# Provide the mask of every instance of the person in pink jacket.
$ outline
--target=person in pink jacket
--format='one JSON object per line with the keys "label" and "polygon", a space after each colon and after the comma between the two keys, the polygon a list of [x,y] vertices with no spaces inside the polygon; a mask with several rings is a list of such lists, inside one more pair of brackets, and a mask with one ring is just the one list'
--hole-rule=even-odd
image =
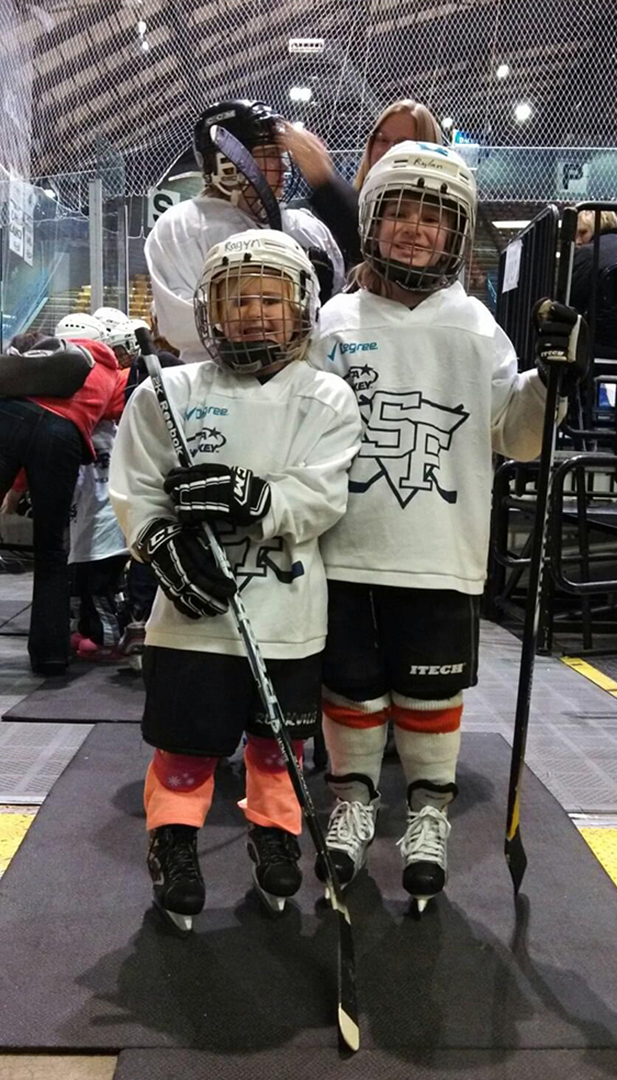
{"label": "person in pink jacket", "polygon": [[65,354],[78,349],[89,365],[83,384],[69,396],[18,396],[0,399],[0,501],[13,484],[20,470],[25,469],[32,501],[34,525],[34,590],[28,648],[33,672],[47,676],[63,675],[68,667],[70,612],[65,532],[80,464],[93,461],[92,431],[102,418],[119,418],[122,411],[126,373],[120,372],[115,355],[103,342],[89,339],[75,339],[70,342],[48,338],[24,356],[25,366],[34,360],[44,364],[47,356],[60,365]]}

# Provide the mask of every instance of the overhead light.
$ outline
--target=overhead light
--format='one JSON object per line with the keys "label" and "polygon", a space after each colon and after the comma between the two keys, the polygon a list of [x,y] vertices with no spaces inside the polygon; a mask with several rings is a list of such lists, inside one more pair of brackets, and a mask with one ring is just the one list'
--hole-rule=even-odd
{"label": "overhead light", "polygon": [[143,20],[139,20],[137,24],[137,28],[140,35],[143,37],[146,32],[147,28],[147,23]]}
{"label": "overhead light", "polygon": [[514,111],[515,119],[519,122],[524,122],[530,119],[532,115],[532,109],[529,103],[525,102],[517,104]]}
{"label": "overhead light", "polygon": [[292,101],[306,103],[310,101],[312,97],[312,90],[310,87],[302,86],[292,86],[289,91],[289,96]]}
{"label": "overhead light", "polygon": [[507,78],[510,73],[510,68],[508,64],[504,63],[499,65],[496,71],[496,75],[498,79],[503,79]]}
{"label": "overhead light", "polygon": [[492,225],[497,228],[502,229],[520,230],[526,227],[530,224],[530,220],[516,220],[496,220],[492,221]]}
{"label": "overhead light", "polygon": [[146,52],[149,50],[149,44],[146,40],[142,40],[141,45],[142,50]]}
{"label": "overhead light", "polygon": [[57,193],[52,187],[47,187],[43,189],[44,194],[50,198],[57,199]]}
{"label": "overhead light", "polygon": [[447,116],[442,119],[441,123],[444,130],[449,130],[454,126],[454,122],[453,117]]}
{"label": "overhead light", "polygon": [[304,122],[302,121],[294,121],[291,126],[295,129],[298,130],[304,130],[305,126]]}

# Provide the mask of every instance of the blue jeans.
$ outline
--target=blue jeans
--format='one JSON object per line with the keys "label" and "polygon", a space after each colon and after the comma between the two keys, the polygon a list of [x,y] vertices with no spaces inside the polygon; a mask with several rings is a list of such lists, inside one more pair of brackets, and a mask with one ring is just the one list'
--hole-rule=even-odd
{"label": "blue jeans", "polygon": [[0,495],[9,490],[22,466],[26,470],[33,510],[34,583],[31,623],[28,647],[32,666],[68,664],[70,604],[65,534],[79,468],[84,459],[84,443],[76,424],[26,399],[0,399]]}

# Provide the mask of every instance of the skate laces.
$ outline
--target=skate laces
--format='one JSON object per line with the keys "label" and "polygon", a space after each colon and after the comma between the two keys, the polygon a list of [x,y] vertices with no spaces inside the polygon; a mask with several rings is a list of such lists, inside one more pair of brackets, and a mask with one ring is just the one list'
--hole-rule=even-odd
{"label": "skate laces", "polygon": [[165,843],[166,850],[163,856],[166,860],[168,877],[170,884],[179,879],[199,880],[201,876],[197,860],[196,847],[196,834],[188,835],[184,832],[185,826],[171,826],[169,829],[174,838],[171,852]]}
{"label": "skate laces", "polygon": [[300,853],[296,837],[282,829],[261,827],[257,842],[260,855],[266,861],[273,861],[297,863]]}
{"label": "skate laces", "polygon": [[375,825],[374,807],[355,801],[351,802],[341,801],[335,807],[330,818],[326,839],[327,845],[344,850],[353,857],[364,843],[371,841],[374,835]]}
{"label": "skate laces", "polygon": [[436,862],[441,868],[445,870],[446,858],[446,842],[451,830],[451,826],[445,814],[441,811],[431,806],[425,806],[418,812],[408,812],[408,826],[404,835],[397,843],[401,850],[402,857],[406,865],[414,862],[423,861]]}

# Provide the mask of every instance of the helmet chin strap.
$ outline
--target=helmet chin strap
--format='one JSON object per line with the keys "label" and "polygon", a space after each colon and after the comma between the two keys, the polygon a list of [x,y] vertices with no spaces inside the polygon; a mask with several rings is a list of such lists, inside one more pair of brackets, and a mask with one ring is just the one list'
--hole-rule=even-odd
{"label": "helmet chin strap", "polygon": [[222,336],[216,346],[221,361],[232,370],[238,373],[255,374],[282,361],[287,361],[286,353],[277,342],[239,342],[230,340]]}

